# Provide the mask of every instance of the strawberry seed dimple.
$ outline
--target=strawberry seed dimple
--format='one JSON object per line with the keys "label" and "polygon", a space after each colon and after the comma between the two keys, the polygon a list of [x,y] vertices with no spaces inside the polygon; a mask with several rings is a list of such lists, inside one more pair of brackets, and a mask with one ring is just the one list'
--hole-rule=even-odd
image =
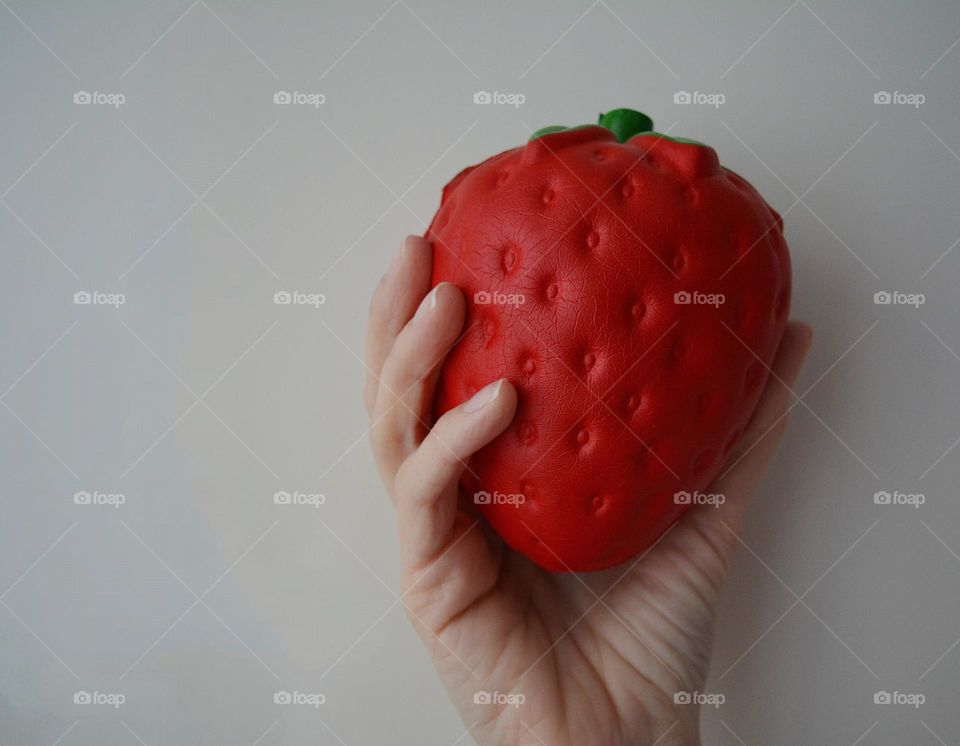
{"label": "strawberry seed dimple", "polygon": [[673,269],[676,273],[680,273],[684,269],[686,262],[685,258],[681,250],[677,250],[672,259],[672,265]]}
{"label": "strawberry seed dimple", "polygon": [[503,264],[505,271],[510,272],[516,264],[516,253],[514,249],[509,248],[504,252],[503,259]]}

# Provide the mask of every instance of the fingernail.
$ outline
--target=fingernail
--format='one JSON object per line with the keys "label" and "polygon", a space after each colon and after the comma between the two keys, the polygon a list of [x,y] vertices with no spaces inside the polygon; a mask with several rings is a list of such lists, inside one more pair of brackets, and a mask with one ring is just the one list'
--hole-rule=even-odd
{"label": "fingernail", "polygon": [[440,283],[423,299],[416,312],[413,320],[416,321],[422,319],[437,306],[437,294],[441,286],[447,283]]}
{"label": "fingernail", "polygon": [[500,392],[502,385],[504,379],[500,379],[490,384],[489,384],[476,393],[463,406],[464,412],[474,412],[482,408],[497,398]]}

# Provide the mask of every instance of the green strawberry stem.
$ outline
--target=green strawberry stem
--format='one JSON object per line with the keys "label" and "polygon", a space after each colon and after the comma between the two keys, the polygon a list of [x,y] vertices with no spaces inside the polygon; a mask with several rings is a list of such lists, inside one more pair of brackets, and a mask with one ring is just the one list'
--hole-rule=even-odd
{"label": "green strawberry stem", "polygon": [[612,110],[599,116],[598,123],[613,132],[619,142],[623,143],[635,135],[645,132],[652,132],[654,128],[653,120],[645,114],[631,109],[622,108]]}
{"label": "green strawberry stem", "polygon": [[[623,143],[637,134],[653,131],[653,122],[651,118],[640,112],[622,107],[600,115],[598,123],[613,133],[619,142]],[[528,139],[532,141],[543,136],[571,129],[578,129],[579,127],[567,127],[554,125],[539,129]],[[592,125],[580,125],[580,127],[591,126]]]}

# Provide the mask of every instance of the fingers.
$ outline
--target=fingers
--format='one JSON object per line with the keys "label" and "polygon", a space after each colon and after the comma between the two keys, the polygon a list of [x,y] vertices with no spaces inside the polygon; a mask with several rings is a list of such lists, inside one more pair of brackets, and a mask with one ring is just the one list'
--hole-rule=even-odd
{"label": "fingers", "polygon": [[790,322],[786,328],[775,358],[763,393],[743,435],[733,453],[729,463],[734,462],[756,443],[758,448],[765,439],[768,445],[773,441],[773,448],[777,439],[777,430],[782,431],[786,421],[785,414],[794,395],[792,389],[812,342],[812,328],[801,322]]}
{"label": "fingers", "polygon": [[374,408],[381,370],[384,362],[398,334],[411,317],[430,286],[432,269],[432,251],[429,242],[418,236],[409,236],[404,239],[390,267],[378,285],[371,299],[366,340],[367,374],[364,392],[364,401],[369,415]]}
{"label": "fingers", "polygon": [[727,500],[720,511],[707,505],[705,513],[716,512],[734,530],[738,530],[750,499],[774,454],[785,429],[787,419],[786,414],[794,396],[792,389],[810,347],[812,339],[812,328],[800,322],[790,322],[787,326],[761,398],[745,431],[711,491],[724,495]]}
{"label": "fingers", "polygon": [[458,481],[471,456],[501,433],[512,420],[516,408],[517,396],[514,387],[503,378],[484,387],[466,402],[442,416],[415,452],[408,458],[399,471],[395,484],[399,522],[401,557],[406,568],[416,570],[435,558],[450,542],[457,513]]}
{"label": "fingers", "polygon": [[378,462],[389,487],[392,482],[391,477],[402,462],[416,447],[428,430],[437,380],[442,362],[461,335],[465,312],[465,303],[462,293],[450,283],[441,283],[422,300],[413,317],[396,338],[382,368],[373,414],[374,421],[371,433]]}

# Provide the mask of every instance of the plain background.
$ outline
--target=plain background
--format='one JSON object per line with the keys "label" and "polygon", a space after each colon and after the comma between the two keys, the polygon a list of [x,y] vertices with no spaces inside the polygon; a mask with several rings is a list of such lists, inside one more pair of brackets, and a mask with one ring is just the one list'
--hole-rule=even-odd
{"label": "plain background", "polygon": [[[625,105],[652,114],[659,129],[709,142],[783,214],[795,269],[794,316],[811,322],[817,334],[786,439],[758,498],[721,609],[710,690],[725,695],[724,706],[704,713],[707,744],[934,744],[960,741],[960,504],[956,501],[960,428],[960,248],[960,101],[960,7],[949,0],[733,3],[523,2],[121,2],[45,3],[0,1],[0,251],[0,345],[0,744],[452,744],[470,741],[399,605],[393,515],[371,463],[361,402],[363,336],[368,296],[404,234],[423,231],[445,182],[462,167],[522,142],[541,125],[592,122],[598,112]],[[277,306],[272,295],[283,290],[325,294],[322,307]],[[275,705],[276,691],[323,693],[321,707]],[[925,496],[921,507],[875,505],[878,489]],[[125,294],[122,307],[73,304],[78,291]],[[275,491],[324,495],[321,507],[274,505]],[[925,294],[923,306],[875,305],[877,291]],[[124,495],[121,507],[73,504],[78,490]],[[524,94],[523,106],[473,104],[477,91]],[[923,706],[873,704],[877,691],[924,694]],[[82,691],[124,694],[122,707],[73,704]],[[273,104],[277,91],[323,94],[322,106]],[[680,91],[724,94],[720,107],[673,102]],[[79,91],[124,95],[122,106],[73,103]],[[924,95],[922,105],[873,103],[881,91]]]}

